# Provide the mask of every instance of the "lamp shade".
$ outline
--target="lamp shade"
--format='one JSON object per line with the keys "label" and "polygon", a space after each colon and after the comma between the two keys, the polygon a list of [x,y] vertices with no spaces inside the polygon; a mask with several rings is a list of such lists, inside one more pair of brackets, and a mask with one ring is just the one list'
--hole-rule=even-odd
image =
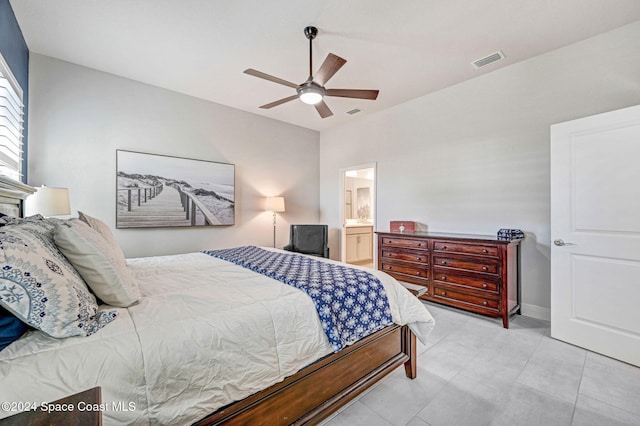
{"label": "lamp shade", "polygon": [[267,197],[266,200],[266,205],[265,210],[275,212],[284,212],[285,210],[285,202],[283,197]]}
{"label": "lamp shade", "polygon": [[45,217],[70,214],[70,206],[68,190],[67,188],[55,188],[43,186],[37,188],[37,192],[25,199],[25,216],[40,214]]}

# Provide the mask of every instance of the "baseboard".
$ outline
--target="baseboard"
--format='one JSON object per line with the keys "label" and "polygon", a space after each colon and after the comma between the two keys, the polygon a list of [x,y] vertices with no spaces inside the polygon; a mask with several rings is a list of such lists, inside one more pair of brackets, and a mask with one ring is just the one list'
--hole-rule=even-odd
{"label": "baseboard", "polygon": [[527,304],[521,304],[521,314],[525,316],[547,321],[550,321],[551,317],[549,308],[547,308],[535,305]]}

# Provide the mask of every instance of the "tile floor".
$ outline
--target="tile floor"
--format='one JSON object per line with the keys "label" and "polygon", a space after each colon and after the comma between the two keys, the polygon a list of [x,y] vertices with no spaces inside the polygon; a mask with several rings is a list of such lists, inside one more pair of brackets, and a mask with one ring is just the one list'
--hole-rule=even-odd
{"label": "tile floor", "polygon": [[435,318],[436,325],[426,344],[418,346],[418,377],[414,381],[404,377],[404,368],[399,368],[325,422],[323,426],[391,425],[408,426],[480,425],[607,426],[627,425],[640,426],[640,368],[629,365],[550,338],[550,323],[522,316],[513,317],[508,331],[502,328],[501,321],[439,306],[425,303]]}

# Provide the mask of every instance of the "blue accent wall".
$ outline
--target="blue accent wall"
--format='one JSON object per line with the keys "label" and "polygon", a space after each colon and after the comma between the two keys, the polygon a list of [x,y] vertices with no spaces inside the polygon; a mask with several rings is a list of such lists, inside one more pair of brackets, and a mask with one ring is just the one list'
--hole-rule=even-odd
{"label": "blue accent wall", "polygon": [[8,0],[0,0],[0,51],[15,77],[23,90],[23,100],[25,108],[23,150],[24,148],[23,171],[23,181],[27,182],[28,125],[29,77],[29,51],[11,6]]}

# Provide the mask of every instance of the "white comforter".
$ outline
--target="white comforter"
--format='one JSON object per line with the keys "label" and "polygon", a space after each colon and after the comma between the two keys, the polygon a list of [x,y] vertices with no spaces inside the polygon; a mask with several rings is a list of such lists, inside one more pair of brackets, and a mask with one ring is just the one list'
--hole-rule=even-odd
{"label": "white comforter", "polygon": [[[139,303],[127,309],[118,309],[119,317],[93,336],[55,339],[33,330],[0,353],[0,401],[23,402],[38,405],[96,386],[102,386],[104,424],[189,424],[233,401],[239,400],[280,381],[331,351],[312,302],[302,291],[246,269],[201,253],[132,259],[127,262],[139,281],[142,297]],[[390,302],[394,323],[408,325],[422,341],[434,326],[433,318],[419,301],[388,275],[372,270],[383,282]],[[3,406],[0,410],[0,418],[13,414]]]}

